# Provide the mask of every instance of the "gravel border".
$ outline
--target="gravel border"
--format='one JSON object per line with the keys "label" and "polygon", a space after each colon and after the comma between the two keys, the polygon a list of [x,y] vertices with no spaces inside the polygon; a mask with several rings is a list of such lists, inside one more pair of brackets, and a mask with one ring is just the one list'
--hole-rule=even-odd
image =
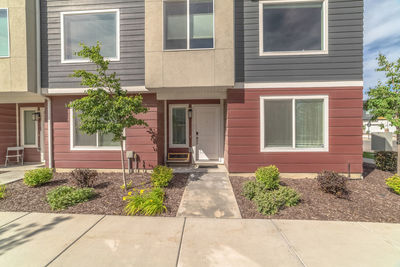
{"label": "gravel border", "polygon": [[393,175],[392,173],[380,171],[374,168],[374,165],[368,164],[364,164],[364,180],[348,180],[348,188],[351,192],[349,200],[343,199],[339,199],[332,195],[321,191],[316,180],[317,179],[281,179],[281,183],[291,187],[301,194],[301,201],[298,206],[283,209],[277,214],[270,216],[263,216],[257,210],[253,202],[242,196],[242,187],[245,182],[254,178],[230,176],[230,179],[242,217],[250,219],[260,218],[269,219],[288,219],[317,220],[377,222],[400,223],[400,196],[392,192],[385,184],[385,179]]}
{"label": "gravel border", "polygon": [[[22,180],[8,184],[6,188],[6,198],[0,201],[0,211],[38,212],[51,213],[93,214],[110,215],[125,215],[123,209],[126,204],[122,199],[126,192],[120,188],[122,181],[122,173],[100,173],[97,179],[94,187],[97,194],[95,198],[87,202],[79,204],[61,211],[52,211],[46,200],[46,193],[55,188],[62,185],[73,185],[71,178],[69,173],[56,173],[50,182],[42,186],[34,188],[27,187]],[[168,211],[158,216],[175,217],[188,179],[188,174],[175,174],[168,187],[165,188],[165,204]],[[151,187],[150,174],[146,173],[144,174],[133,174],[127,175],[127,182],[132,180],[134,188],[147,188]]]}

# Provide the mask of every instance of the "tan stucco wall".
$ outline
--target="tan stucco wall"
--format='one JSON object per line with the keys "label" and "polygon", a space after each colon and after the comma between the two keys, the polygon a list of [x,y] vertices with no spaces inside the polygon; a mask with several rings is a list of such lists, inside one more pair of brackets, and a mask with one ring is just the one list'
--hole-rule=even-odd
{"label": "tan stucco wall", "polygon": [[[35,1],[31,0],[0,0],[0,8],[8,8],[9,18],[9,27],[10,57],[6,58],[0,58],[0,92],[36,92],[36,54],[35,19]],[[28,1],[28,5],[25,5],[25,1]],[[29,15],[26,14],[28,10]],[[27,34],[27,28],[29,31]]]}
{"label": "tan stucco wall", "polygon": [[204,87],[223,86],[230,87],[234,85],[234,4],[233,0],[214,0],[215,12],[215,49],[199,50],[169,51],[163,51],[163,4],[162,0],[145,0],[145,63],[146,69],[145,84],[147,88],[180,87]]}

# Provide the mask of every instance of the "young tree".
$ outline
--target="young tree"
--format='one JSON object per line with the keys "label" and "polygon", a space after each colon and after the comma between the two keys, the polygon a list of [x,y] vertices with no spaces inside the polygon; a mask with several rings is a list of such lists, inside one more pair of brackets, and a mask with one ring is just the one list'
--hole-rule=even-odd
{"label": "young tree", "polygon": [[104,59],[100,52],[101,48],[99,42],[97,45],[91,47],[81,44],[82,50],[75,54],[81,57],[86,58],[96,65],[96,72],[91,72],[84,70],[75,70],[71,77],[81,78],[81,85],[89,88],[85,97],[73,101],[67,106],[74,110],[80,119],[80,130],[89,135],[99,133],[105,135],[110,133],[113,137],[112,141],[120,143],[123,182],[126,190],[126,181],[124,151],[123,143],[126,138],[124,134],[124,129],[137,125],[142,125],[147,126],[145,121],[136,117],[137,114],[146,113],[147,109],[142,104],[142,95],[128,96],[127,91],[122,89],[120,84],[120,80],[116,77],[116,73],[108,74],[109,65],[109,61]]}
{"label": "young tree", "polygon": [[371,120],[375,120],[379,117],[383,117],[389,121],[396,129],[398,154],[397,161],[397,173],[400,174],[400,159],[399,155],[400,149],[400,58],[395,62],[390,62],[384,55],[380,54],[378,58],[378,66],[377,71],[385,73],[386,81],[384,82],[379,81],[377,87],[369,89],[368,95],[369,99],[366,101],[365,108],[369,111],[372,116]]}

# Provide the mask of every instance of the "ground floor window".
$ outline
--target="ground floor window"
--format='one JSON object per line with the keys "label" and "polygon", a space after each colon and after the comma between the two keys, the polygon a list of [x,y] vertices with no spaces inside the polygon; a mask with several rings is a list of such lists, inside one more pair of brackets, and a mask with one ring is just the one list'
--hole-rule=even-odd
{"label": "ground floor window", "polygon": [[34,148],[38,147],[38,125],[37,121],[34,120],[34,114],[38,112],[36,108],[21,108],[20,112],[21,112],[20,116],[21,120],[21,142],[24,147],[34,147]]}
{"label": "ground floor window", "polygon": [[260,120],[261,130],[261,152],[298,151],[328,151],[328,96],[274,96],[272,97],[266,96],[260,98],[261,122]]}
{"label": "ground floor window", "polygon": [[96,149],[119,150],[120,146],[119,142],[112,141],[113,136],[110,134],[103,134],[99,133],[92,135],[88,135],[84,133],[79,129],[80,125],[80,120],[77,112],[71,112],[71,149]]}
{"label": "ground floor window", "polygon": [[170,105],[169,114],[169,128],[170,130],[169,137],[170,135],[169,142],[170,147],[188,147],[189,145],[188,139],[189,133],[188,135],[189,130],[188,125],[188,112],[187,114],[188,106],[186,105]]}

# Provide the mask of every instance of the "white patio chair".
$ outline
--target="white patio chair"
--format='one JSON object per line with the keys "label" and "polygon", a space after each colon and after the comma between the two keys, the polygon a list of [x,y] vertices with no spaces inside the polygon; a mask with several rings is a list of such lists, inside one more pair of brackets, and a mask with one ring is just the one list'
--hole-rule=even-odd
{"label": "white patio chair", "polygon": [[[24,163],[24,148],[22,147],[8,147],[7,150],[5,163],[5,167],[7,167],[8,162],[9,164],[9,159],[12,158],[16,158],[17,160],[17,162],[21,162],[22,166]],[[15,153],[16,154],[10,154],[9,152]]]}

